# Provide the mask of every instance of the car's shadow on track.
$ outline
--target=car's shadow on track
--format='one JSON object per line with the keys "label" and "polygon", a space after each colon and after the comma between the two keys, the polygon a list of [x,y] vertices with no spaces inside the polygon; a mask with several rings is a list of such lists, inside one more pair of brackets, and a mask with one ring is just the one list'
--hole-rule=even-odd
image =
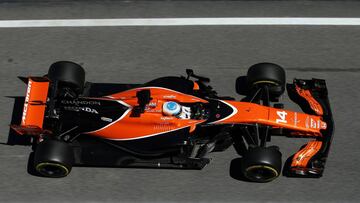
{"label": "car's shadow on track", "polygon": [[34,157],[35,153],[33,152],[32,151],[29,155],[27,166],[27,173],[34,176],[41,177],[45,177],[41,175],[40,176],[39,172],[36,171],[34,164]]}
{"label": "car's shadow on track", "polygon": [[[21,123],[22,112],[25,99],[26,98],[22,97],[7,96],[7,98],[15,99],[14,100],[14,102],[12,114],[10,125],[20,125]],[[2,143],[0,144],[9,145],[17,145],[30,146],[31,144],[31,137],[29,136],[19,136],[13,129],[9,127],[9,129],[8,138],[6,143]],[[34,152],[30,153],[27,165],[27,172],[30,174],[35,176],[39,176],[39,175],[36,171],[33,164],[34,156]]]}
{"label": "car's shadow on track", "polygon": [[241,170],[242,158],[236,158],[232,160],[230,164],[230,168],[229,173],[231,177],[237,180],[243,181],[246,182],[252,182],[245,177],[244,176]]}
{"label": "car's shadow on track", "polygon": [[[23,107],[25,98],[23,97],[6,96],[9,98],[14,99],[14,103],[13,107],[12,116],[11,120],[10,125],[20,125],[21,121]],[[9,128],[9,130],[8,139],[6,144],[9,145],[24,145],[26,146],[31,145],[31,137],[29,136],[19,136],[13,129]]]}

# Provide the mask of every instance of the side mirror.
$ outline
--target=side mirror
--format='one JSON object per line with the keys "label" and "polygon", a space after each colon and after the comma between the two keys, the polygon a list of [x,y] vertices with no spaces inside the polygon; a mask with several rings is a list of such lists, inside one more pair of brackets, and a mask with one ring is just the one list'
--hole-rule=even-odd
{"label": "side mirror", "polygon": [[211,81],[210,80],[209,78],[197,75],[195,75],[193,70],[191,69],[186,69],[187,76],[187,80],[188,79],[191,77],[198,79],[199,81],[207,83]]}
{"label": "side mirror", "polygon": [[189,77],[194,75],[194,71],[191,69],[186,69],[186,72],[188,76]]}

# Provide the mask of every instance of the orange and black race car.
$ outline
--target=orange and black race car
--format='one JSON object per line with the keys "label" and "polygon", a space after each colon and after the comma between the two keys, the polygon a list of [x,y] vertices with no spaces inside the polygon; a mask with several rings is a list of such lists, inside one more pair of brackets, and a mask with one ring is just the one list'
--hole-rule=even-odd
{"label": "orange and black race car", "polygon": [[[259,63],[250,67],[246,76],[240,76],[236,81],[236,92],[244,96],[240,102],[231,97],[221,97],[208,85],[209,79],[195,74],[188,68],[186,77],[162,77],[143,84],[121,84],[85,82],[85,71],[80,65],[65,60],[52,64],[47,74],[42,77],[19,77],[28,84],[20,123],[10,127],[20,135],[31,137],[33,151],[30,157],[35,170],[39,175],[49,177],[63,177],[69,174],[73,166],[83,165],[88,166],[140,167],[189,169],[201,169],[209,163],[208,153],[222,151],[233,145],[241,157],[240,170],[244,177],[251,181],[260,182],[268,182],[279,176],[282,168],[284,175],[300,177],[318,177],[322,176],[332,137],[334,126],[325,81],[321,79],[294,79],[292,84],[286,84],[284,69],[273,63]],[[267,145],[272,136],[303,137],[312,139],[289,159],[283,167],[279,147]],[[292,100],[300,106],[305,113],[296,112],[285,110],[279,99],[286,89]]]}

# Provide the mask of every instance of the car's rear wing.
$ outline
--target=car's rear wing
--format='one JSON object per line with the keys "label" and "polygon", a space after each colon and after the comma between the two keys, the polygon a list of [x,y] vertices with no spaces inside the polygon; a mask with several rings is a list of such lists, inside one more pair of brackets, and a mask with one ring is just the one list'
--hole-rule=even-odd
{"label": "car's rear wing", "polygon": [[306,114],[321,116],[321,118],[327,125],[326,129],[321,130],[321,136],[316,137],[316,139],[309,142],[305,145],[296,153],[288,159],[287,163],[284,168],[284,175],[288,176],[305,177],[321,177],[325,167],[326,159],[328,155],[334,131],[334,122],[329,102],[327,89],[325,80],[320,79],[304,80],[295,78],[293,84],[288,84],[287,86],[288,94],[291,100],[298,104]]}
{"label": "car's rear wing", "polygon": [[31,77],[25,78],[21,77],[20,79],[26,83],[27,81],[27,88],[21,121],[21,125],[11,125],[11,128],[15,130],[18,134],[34,135],[38,134],[43,131],[43,125],[45,114],[46,104],[47,100],[50,81],[45,77]]}

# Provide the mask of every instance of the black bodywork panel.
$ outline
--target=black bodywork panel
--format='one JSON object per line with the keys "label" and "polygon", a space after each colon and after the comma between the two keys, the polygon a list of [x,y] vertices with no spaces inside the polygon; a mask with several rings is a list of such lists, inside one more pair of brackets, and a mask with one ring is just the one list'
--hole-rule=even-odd
{"label": "black bodywork panel", "polygon": [[191,159],[185,155],[184,149],[188,143],[189,137],[188,128],[180,129],[179,130],[161,134],[161,136],[154,136],[137,140],[130,140],[120,141],[103,139],[86,135],[82,135],[73,143],[73,147],[75,156],[75,164],[81,166],[90,166],[121,167],[129,167],[172,168],[195,169],[202,169],[208,162],[208,160],[203,158]]}
{"label": "black bodywork panel", "polygon": [[92,97],[99,97],[106,96],[117,93],[125,91],[131,89],[141,87],[161,87],[170,89],[186,94],[193,94],[193,90],[194,84],[193,82],[182,77],[167,76],[169,77],[163,77],[155,79],[144,84],[128,84],[106,83],[95,83],[87,82],[84,91],[83,96]]}
{"label": "black bodywork panel", "polygon": [[62,114],[62,119],[65,125],[72,126],[77,125],[78,127],[77,132],[81,133],[94,131],[102,128],[119,118],[130,108],[116,101],[112,100],[106,100],[86,98],[79,98],[74,100],[65,99],[59,100],[59,106],[61,110]]}
{"label": "black bodywork panel", "polygon": [[141,86],[140,84],[127,84],[107,83],[95,83],[87,82],[84,89],[83,96],[90,97],[101,97],[106,96],[120,92],[124,91]]}
{"label": "black bodywork panel", "polygon": [[206,123],[211,123],[225,118],[232,114],[234,110],[228,105],[218,100],[208,100],[209,102],[209,109],[211,109],[213,110],[210,114],[208,119],[207,119]]}

